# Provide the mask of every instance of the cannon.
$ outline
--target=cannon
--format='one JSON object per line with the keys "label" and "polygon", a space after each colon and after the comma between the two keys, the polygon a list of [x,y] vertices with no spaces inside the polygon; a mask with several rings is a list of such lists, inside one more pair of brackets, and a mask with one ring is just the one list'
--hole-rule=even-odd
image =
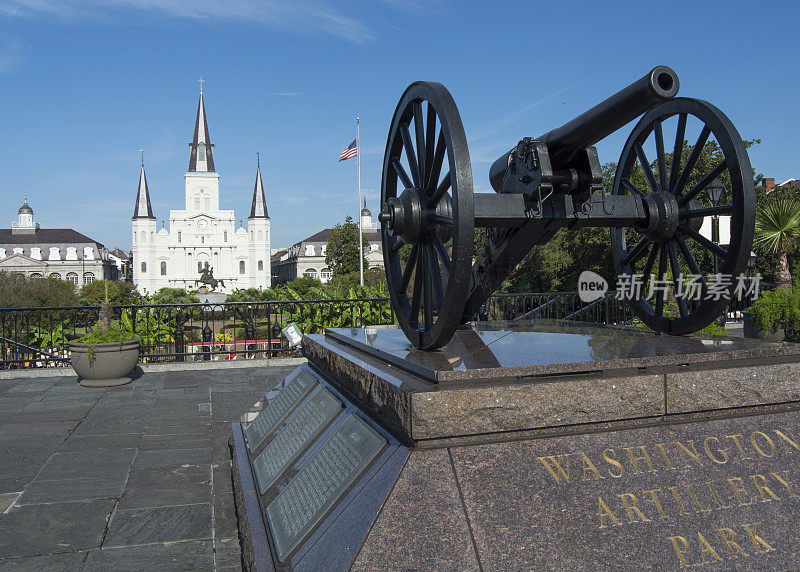
{"label": "cannon", "polygon": [[[619,276],[641,277],[643,290],[660,280],[654,296],[631,299],[635,314],[654,331],[673,334],[697,332],[722,314],[728,302],[723,295],[709,296],[708,275],[738,276],[745,270],[753,243],[755,208],[753,173],[744,142],[730,120],[717,108],[704,100],[676,97],[680,80],[671,68],[660,65],[632,84],[560,127],[535,138],[526,137],[492,164],[488,177],[494,193],[474,193],[470,158],[462,120],[450,92],[440,83],[421,81],[410,84],[400,99],[390,125],[382,171],[380,222],[385,269],[392,306],[407,337],[415,347],[429,351],[447,344],[460,324],[470,321],[485,302],[535,245],[546,243],[560,228],[609,227],[614,265]],[[612,188],[605,190],[596,143],[640,116],[619,157]],[[730,216],[730,245],[720,245],[699,233],[705,217]],[[684,273],[694,275],[704,296],[690,298],[678,287]],[[476,257],[473,253],[474,228],[487,228],[486,246]],[[724,189],[720,196],[712,197],[710,188]],[[710,165],[709,157],[722,158]]]}

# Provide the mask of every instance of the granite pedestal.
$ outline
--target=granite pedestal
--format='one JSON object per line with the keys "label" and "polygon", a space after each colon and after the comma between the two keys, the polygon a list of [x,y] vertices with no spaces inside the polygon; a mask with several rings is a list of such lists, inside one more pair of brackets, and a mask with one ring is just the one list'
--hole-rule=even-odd
{"label": "granite pedestal", "polygon": [[[392,328],[336,329],[303,338],[307,362],[273,389],[233,427],[234,480],[244,556],[251,569],[404,569],[679,568],[704,564],[726,569],[793,569],[800,558],[800,401],[800,346],[714,337],[673,337],[596,325],[537,322],[533,325],[483,323],[464,328],[439,352],[412,350],[401,331]],[[356,454],[336,441],[350,437],[364,450]]]}

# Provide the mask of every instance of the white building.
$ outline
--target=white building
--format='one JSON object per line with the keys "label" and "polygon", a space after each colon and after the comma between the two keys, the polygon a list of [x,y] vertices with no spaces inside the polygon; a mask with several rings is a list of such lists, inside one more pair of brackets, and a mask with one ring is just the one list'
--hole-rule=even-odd
{"label": "white building", "polygon": [[[327,244],[330,238],[331,229],[325,229],[293,245],[288,249],[279,251],[273,254],[274,283],[277,285],[286,283],[300,276],[305,276],[318,279],[325,283],[332,277],[332,272],[326,263],[327,249]],[[360,214],[361,219],[362,233],[368,244],[364,253],[364,257],[368,264],[369,268],[383,267],[383,260],[381,236],[377,221],[373,221],[371,213],[364,202],[364,206]]]}
{"label": "white building", "polygon": [[71,229],[42,229],[34,219],[34,212],[25,199],[25,203],[19,208],[17,221],[12,221],[11,229],[0,229],[0,271],[22,274],[30,278],[52,277],[71,282],[77,286],[86,285],[97,279],[109,279],[113,280],[118,278],[117,268],[109,259],[109,253],[104,245]]}
{"label": "white building", "polygon": [[133,280],[141,293],[152,293],[164,287],[177,287],[189,290],[198,288],[197,281],[206,267],[211,271],[215,279],[222,281],[216,290],[226,293],[245,288],[269,288],[271,283],[270,252],[270,221],[267,210],[259,164],[257,168],[250,215],[247,220],[247,227],[236,228],[234,210],[219,210],[219,174],[215,171],[213,145],[210,139],[201,89],[188,170],[185,174],[185,209],[169,211],[169,229],[158,229],[151,205],[144,167],[142,166],[132,224]]}

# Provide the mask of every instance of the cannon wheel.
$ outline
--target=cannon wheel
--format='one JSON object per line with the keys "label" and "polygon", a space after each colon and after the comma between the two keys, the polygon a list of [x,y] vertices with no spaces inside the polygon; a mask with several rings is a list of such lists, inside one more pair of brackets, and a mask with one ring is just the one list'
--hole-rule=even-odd
{"label": "cannon wheel", "polygon": [[[709,290],[708,276],[713,274],[715,256],[719,275],[732,277],[731,291],[748,263],[754,235],[755,201],[753,173],[744,142],[730,120],[716,107],[702,100],[677,98],[655,107],[645,114],[631,133],[622,152],[614,180],[613,194],[638,194],[651,205],[674,210],[672,227],[666,229],[612,229],[611,234],[614,263],[618,275],[642,275],[642,297],[631,301],[638,317],[653,330],[673,334],[696,332],[709,324],[723,312],[729,301]],[[720,246],[699,233],[705,218],[716,215],[730,216],[730,245]],[[679,278],[682,274],[702,275],[696,282],[700,300],[692,299],[687,288],[679,288]],[[717,164],[708,164],[700,151],[707,145],[713,145],[714,138],[725,158]],[[675,126],[671,158],[664,151],[664,122]],[[709,189],[716,180],[724,182],[724,191],[714,204]],[[699,134],[690,151],[685,139],[688,122]],[[668,299],[663,287],[668,285],[674,297],[678,312],[667,312]],[[640,188],[631,180],[635,169],[642,169],[646,183]],[[662,279],[650,300],[645,299],[654,275]],[[646,147],[655,150],[656,169],[651,166],[645,152]]]}
{"label": "cannon wheel", "polygon": [[450,93],[441,84],[432,82],[415,82],[406,89],[395,111],[388,136],[382,175],[380,220],[385,268],[392,306],[403,330],[415,347],[427,350],[439,348],[449,341],[459,324],[465,305],[471,273],[473,250],[473,182],[467,143],[460,115]]}

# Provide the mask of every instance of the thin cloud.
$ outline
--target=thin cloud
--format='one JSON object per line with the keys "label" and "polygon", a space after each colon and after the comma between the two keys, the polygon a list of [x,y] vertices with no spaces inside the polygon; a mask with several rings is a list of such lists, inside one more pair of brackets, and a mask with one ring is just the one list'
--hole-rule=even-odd
{"label": "thin cloud", "polygon": [[513,113],[488,125],[467,140],[471,143],[491,135],[499,131],[512,124],[516,123],[532,110],[547,102],[548,102],[565,92],[579,85],[584,82],[578,82],[562,88],[547,95],[527,105]]}
{"label": "thin cloud", "polygon": [[295,33],[309,33],[334,37],[361,44],[373,39],[374,35],[363,23],[320,0],[307,0],[300,2],[273,0],[229,0],[223,3],[216,0],[0,0],[0,14],[10,17],[32,19],[47,16],[67,21],[97,23],[116,19],[127,11],[164,16],[181,20],[207,21],[211,23],[222,21],[258,24]]}
{"label": "thin cloud", "polygon": [[24,60],[21,43],[14,41],[12,42],[6,42],[0,45],[0,74],[8,74],[17,71],[21,66]]}

